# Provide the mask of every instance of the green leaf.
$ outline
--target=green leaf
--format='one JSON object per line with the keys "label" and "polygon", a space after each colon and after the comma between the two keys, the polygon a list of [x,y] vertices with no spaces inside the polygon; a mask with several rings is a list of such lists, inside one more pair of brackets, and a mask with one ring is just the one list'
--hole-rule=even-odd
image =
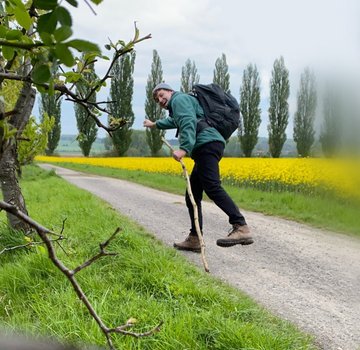
{"label": "green leaf", "polygon": [[65,64],[65,65],[70,67],[74,65],[75,63],[74,57],[73,56],[69,48],[64,44],[56,44],[55,51],[56,54],[61,63]]}
{"label": "green leaf", "polygon": [[46,255],[47,251],[45,247],[41,246],[37,246],[36,249],[39,254],[41,254]]}
{"label": "green leaf", "polygon": [[69,46],[72,47],[81,52],[96,52],[100,53],[101,52],[98,46],[98,45],[88,41],[79,39],[75,39],[65,43]]}
{"label": "green leaf", "polygon": [[34,0],[33,3],[34,6],[39,9],[49,10],[53,10],[57,5],[57,0]]}
{"label": "green leaf", "polygon": [[23,35],[21,31],[19,30],[9,30],[6,35],[6,39],[9,40],[19,40],[21,39]]}
{"label": "green leaf", "polygon": [[48,91],[48,89],[42,86],[36,86],[37,91],[40,93],[47,93]]}
{"label": "green leaf", "polygon": [[13,10],[15,17],[20,26],[21,26],[27,30],[29,29],[32,23],[30,16],[26,9],[23,10],[21,7],[15,7]]}
{"label": "green leaf", "polygon": [[103,0],[92,0],[90,1],[97,5],[101,3]]}
{"label": "green leaf", "polygon": [[12,9],[13,11],[15,7],[16,9],[16,7],[22,9],[20,10],[26,11],[26,8],[24,4],[21,0],[9,0],[8,4],[7,2],[7,7],[8,5],[13,8]]}
{"label": "green leaf", "polygon": [[47,13],[40,16],[38,20],[38,31],[39,33],[44,32],[51,34],[55,31],[57,23],[57,20],[56,15],[52,12],[48,13]]}
{"label": "green leaf", "polygon": [[5,26],[1,25],[0,26],[0,38],[5,38],[8,30]]}
{"label": "green leaf", "polygon": [[59,22],[64,26],[68,26],[71,27],[72,25],[72,18],[69,12],[66,8],[60,6],[56,9],[55,10],[58,21]]}
{"label": "green leaf", "polygon": [[73,83],[79,81],[82,77],[81,73],[73,72],[69,71],[71,72],[67,72],[63,74],[62,75],[66,78],[65,83]]}
{"label": "green leaf", "polygon": [[77,0],[66,0],[68,3],[75,7],[79,6],[78,5],[78,4]]}
{"label": "green leaf", "polygon": [[5,46],[2,46],[2,53],[5,59],[7,60],[11,60],[13,57],[15,52],[14,48]]}
{"label": "green leaf", "polygon": [[97,56],[97,53],[92,51],[91,52],[87,52],[83,54],[83,62],[87,61],[88,62],[95,60]]}
{"label": "green leaf", "polygon": [[49,46],[53,44],[53,38],[51,34],[44,32],[40,32],[39,35],[41,39],[45,45]]}
{"label": "green leaf", "polygon": [[61,42],[64,41],[69,38],[72,34],[72,29],[68,26],[63,26],[55,30],[54,35],[55,38],[57,42]]}
{"label": "green leaf", "polygon": [[32,72],[32,78],[34,82],[35,83],[40,84],[48,82],[49,78],[50,80],[51,75],[49,66],[44,64],[36,64]]}

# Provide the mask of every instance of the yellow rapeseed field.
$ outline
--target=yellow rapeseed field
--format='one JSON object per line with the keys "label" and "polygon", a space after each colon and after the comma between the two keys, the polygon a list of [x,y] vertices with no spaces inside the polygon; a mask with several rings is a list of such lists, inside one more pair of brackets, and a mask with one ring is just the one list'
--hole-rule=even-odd
{"label": "yellow rapeseed field", "polygon": [[[359,162],[340,160],[332,160],[313,158],[281,158],[277,159],[267,158],[223,158],[220,163],[221,175],[223,180],[230,183],[243,186],[249,186],[269,191],[293,190],[308,193],[322,189],[334,191],[343,197],[360,197]],[[35,159],[40,162],[74,163],[130,170],[140,170],[148,172],[180,175],[182,171],[180,164],[169,157],[164,158],[130,157],[102,158],[68,157],[50,157],[40,156]],[[186,167],[190,172],[193,166],[193,160],[185,158]]]}

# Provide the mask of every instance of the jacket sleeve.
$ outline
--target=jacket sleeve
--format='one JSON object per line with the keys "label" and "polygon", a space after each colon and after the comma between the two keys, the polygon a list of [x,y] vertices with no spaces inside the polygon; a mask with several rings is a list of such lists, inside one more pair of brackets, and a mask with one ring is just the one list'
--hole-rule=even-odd
{"label": "jacket sleeve", "polygon": [[175,123],[174,119],[171,117],[167,117],[163,119],[161,119],[156,121],[156,127],[159,129],[172,129],[177,128],[177,125]]}

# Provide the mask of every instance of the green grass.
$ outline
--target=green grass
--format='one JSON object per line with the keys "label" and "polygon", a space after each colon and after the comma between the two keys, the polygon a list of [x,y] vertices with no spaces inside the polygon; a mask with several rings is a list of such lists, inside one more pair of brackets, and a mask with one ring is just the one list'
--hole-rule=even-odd
{"label": "green grass", "polygon": [[[241,188],[237,186],[229,185],[225,183],[224,186],[230,195],[241,209],[249,210],[293,220],[311,225],[315,227],[323,228],[348,234],[360,237],[360,219],[358,214],[360,209],[354,205],[350,205],[340,202],[334,198],[324,198],[291,192],[266,192],[250,188]],[[58,165],[85,172],[124,179],[158,189],[178,194],[183,194],[186,184],[184,178],[169,175],[157,174],[152,174],[140,171],[131,171],[120,169],[113,169],[80,164],[66,163],[57,164]]]}
{"label": "green grass", "polygon": [[[288,350],[315,349],[309,337],[299,332],[290,324],[271,315],[246,296],[193,266],[178,252],[164,246],[148,234],[139,226],[117,213],[103,201],[57,177],[53,172],[46,172],[33,166],[24,168],[24,177],[21,183],[29,211],[33,218],[49,228],[59,232],[62,226],[62,221],[66,218],[64,235],[68,238],[61,243],[67,254],[57,247],[57,253],[67,266],[73,268],[97,252],[98,244],[108,238],[118,225],[123,230],[107,249],[119,253],[114,257],[105,257],[83,271],[77,276],[88,296],[106,324],[111,327],[123,324],[129,317],[135,317],[138,321],[133,330],[140,332],[155,326],[160,320],[165,321],[161,331],[154,336],[140,339],[115,334],[114,341],[118,349],[237,349]],[[50,335],[69,342],[105,345],[105,340],[98,328],[76,296],[68,281],[52,264],[48,257],[39,249],[31,248],[0,255],[0,323],[8,329],[22,330],[35,335]],[[0,246],[14,242],[9,237],[15,234],[0,225]],[[0,213],[1,222],[5,220],[5,213]],[[24,239],[19,235],[16,242]]]}

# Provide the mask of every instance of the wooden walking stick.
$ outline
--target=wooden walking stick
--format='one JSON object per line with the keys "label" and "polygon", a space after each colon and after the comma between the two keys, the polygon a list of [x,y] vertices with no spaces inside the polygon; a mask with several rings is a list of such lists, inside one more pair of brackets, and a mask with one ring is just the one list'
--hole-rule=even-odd
{"label": "wooden walking stick", "polygon": [[[201,232],[199,224],[198,213],[197,205],[194,199],[191,187],[189,176],[185,165],[182,159],[180,161],[186,180],[187,184],[187,191],[194,210],[194,220],[196,231],[198,237],[200,242],[201,252],[201,257],[204,268],[206,272],[210,272],[207,261],[206,262],[205,251],[205,245]],[[171,151],[174,152],[173,148],[167,141],[163,136],[162,140],[165,145],[168,146]]]}

